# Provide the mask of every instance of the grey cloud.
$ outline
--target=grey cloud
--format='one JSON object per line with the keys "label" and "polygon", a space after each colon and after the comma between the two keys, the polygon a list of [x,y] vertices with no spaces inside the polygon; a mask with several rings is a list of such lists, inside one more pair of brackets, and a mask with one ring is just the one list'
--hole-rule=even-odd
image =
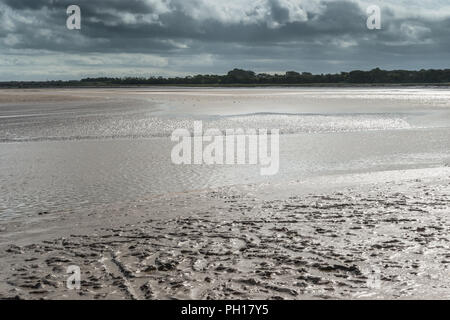
{"label": "grey cloud", "polygon": [[[439,19],[431,17],[429,5],[425,15],[410,13],[398,6],[382,5],[382,30],[369,30],[365,27],[367,16],[365,10],[367,3],[359,0],[338,1],[320,0],[240,0],[219,1],[211,0],[50,0],[0,0],[0,56],[9,57],[11,61],[18,61],[16,69],[10,63],[7,73],[9,77],[20,78],[22,68],[20,62],[21,55],[35,52],[43,58],[34,60],[36,74],[45,75],[46,57],[53,56],[70,77],[80,75],[81,66],[89,66],[88,59],[98,59],[92,72],[122,72],[126,75],[127,67],[135,67],[127,57],[122,64],[111,55],[149,55],[167,63],[149,68],[148,61],[141,64],[144,72],[189,73],[221,73],[232,67],[253,68],[258,71],[305,70],[315,72],[332,72],[360,68],[367,69],[377,66],[389,68],[404,68],[449,67],[444,63],[449,58],[450,40],[448,36],[450,17],[440,13]],[[68,31],[65,26],[67,6],[76,3],[82,8],[82,31]],[[63,59],[64,55],[79,55],[79,61]],[[104,59],[94,57],[104,55]]]}

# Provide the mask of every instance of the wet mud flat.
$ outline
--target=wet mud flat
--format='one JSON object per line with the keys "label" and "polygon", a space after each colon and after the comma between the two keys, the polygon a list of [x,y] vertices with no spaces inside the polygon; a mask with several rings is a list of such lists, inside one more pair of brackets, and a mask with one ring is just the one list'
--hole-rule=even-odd
{"label": "wet mud flat", "polygon": [[[115,222],[62,237],[51,237],[23,245],[9,244],[0,247],[1,273],[0,298],[37,299],[379,299],[450,299],[450,179],[442,178],[432,183],[416,180],[393,183],[374,184],[366,188],[348,188],[333,192],[294,196],[268,200],[227,188],[212,191],[179,195],[168,200],[147,203],[137,209],[140,214],[139,219],[117,218]],[[71,291],[65,286],[69,276],[66,272],[69,265],[79,266],[81,271],[81,289]],[[179,212],[164,218],[153,218],[151,213],[169,209]]]}

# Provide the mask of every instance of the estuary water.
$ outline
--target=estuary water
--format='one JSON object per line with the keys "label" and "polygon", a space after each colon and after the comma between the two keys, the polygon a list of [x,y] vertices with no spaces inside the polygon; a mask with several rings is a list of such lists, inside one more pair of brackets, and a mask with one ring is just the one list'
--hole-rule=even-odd
{"label": "estuary water", "polygon": [[[272,183],[295,181],[317,176],[395,170],[443,167],[450,164],[450,90],[435,88],[338,88],[272,88],[256,89],[141,88],[127,89],[41,90],[27,93],[29,101],[6,99],[0,105],[0,219],[22,218],[48,212],[94,210],[99,206],[136,201],[161,194],[190,191],[232,185]],[[171,160],[171,151],[175,144],[170,138],[173,131],[182,127],[193,132],[194,121],[202,121],[204,129],[214,128],[223,132],[227,129],[278,129],[280,133],[280,161],[278,174],[271,176],[261,176],[259,165],[174,165]],[[21,96],[23,91],[0,93]],[[59,97],[47,101],[43,95]]]}

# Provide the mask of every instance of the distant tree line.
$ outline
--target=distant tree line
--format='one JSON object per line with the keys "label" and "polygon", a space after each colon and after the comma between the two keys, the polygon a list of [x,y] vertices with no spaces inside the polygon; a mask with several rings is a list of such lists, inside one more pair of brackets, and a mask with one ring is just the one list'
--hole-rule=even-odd
{"label": "distant tree line", "polygon": [[24,81],[20,81],[0,82],[0,87],[4,88],[37,87],[109,86],[161,85],[188,85],[221,86],[244,85],[301,85],[328,84],[332,85],[371,84],[450,84],[450,69],[438,70],[433,69],[416,71],[398,70],[394,70],[388,71],[377,68],[369,71],[365,71],[357,70],[349,72],[342,72],[338,74],[314,74],[307,72],[301,72],[289,71],[283,74],[278,74],[256,73],[252,71],[237,69],[230,71],[225,75],[200,75],[181,77],[173,77],[169,78],[161,77],[151,77],[147,78],[137,77],[113,78],[108,77],[94,78],[86,78],[81,80],[63,81],[44,81],[40,82]]}

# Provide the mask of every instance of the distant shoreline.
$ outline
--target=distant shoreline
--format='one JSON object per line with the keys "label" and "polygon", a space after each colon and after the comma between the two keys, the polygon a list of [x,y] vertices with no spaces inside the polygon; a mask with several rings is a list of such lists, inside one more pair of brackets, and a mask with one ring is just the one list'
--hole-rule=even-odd
{"label": "distant shoreline", "polygon": [[383,70],[376,68],[369,71],[357,70],[332,74],[314,74],[307,72],[288,71],[283,74],[256,73],[253,71],[234,68],[225,75],[200,74],[182,77],[165,78],[160,76],[140,77],[106,77],[86,78],[79,80],[26,81],[6,81],[0,82],[0,88],[39,88],[92,87],[97,88],[110,87],[114,88],[147,86],[178,87],[298,87],[375,87],[434,86],[450,86],[450,69],[434,69],[414,71],[404,70]]}
{"label": "distant shoreline", "polygon": [[50,85],[39,85],[29,84],[13,86],[5,86],[0,82],[0,90],[17,89],[89,89],[108,88],[112,89],[119,88],[136,88],[157,87],[166,88],[164,87],[174,88],[178,87],[189,88],[268,88],[272,87],[279,88],[287,88],[291,87],[298,88],[372,88],[380,87],[382,88],[389,87],[393,88],[398,87],[450,87],[450,83],[366,83],[360,84],[338,83],[323,83],[301,84],[232,84],[150,84],[120,85]]}

